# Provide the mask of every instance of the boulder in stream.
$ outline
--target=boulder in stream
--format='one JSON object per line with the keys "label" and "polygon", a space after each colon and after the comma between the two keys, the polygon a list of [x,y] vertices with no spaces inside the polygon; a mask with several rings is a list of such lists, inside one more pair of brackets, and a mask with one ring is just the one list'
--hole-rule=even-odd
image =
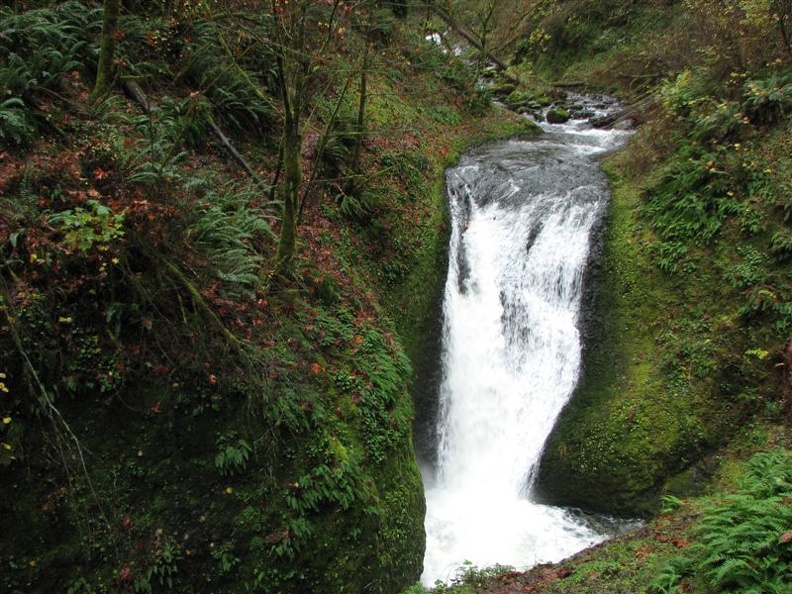
{"label": "boulder in stream", "polygon": [[561,107],[554,107],[548,111],[546,115],[546,119],[549,123],[554,124],[559,124],[567,122],[571,117],[571,115],[569,111]]}

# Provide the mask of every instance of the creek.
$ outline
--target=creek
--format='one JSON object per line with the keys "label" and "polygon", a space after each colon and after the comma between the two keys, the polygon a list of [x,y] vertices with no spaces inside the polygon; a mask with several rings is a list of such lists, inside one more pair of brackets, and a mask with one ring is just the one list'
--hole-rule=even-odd
{"label": "creek", "polygon": [[560,125],[543,124],[544,134],[537,139],[507,141],[483,146],[468,153],[446,176],[452,226],[449,250],[449,267],[444,296],[441,365],[436,412],[428,430],[436,448],[423,464],[427,504],[427,545],[422,582],[430,587],[437,579],[448,583],[462,567],[508,565],[522,570],[540,563],[558,561],[607,538],[607,530],[580,512],[536,503],[532,496],[532,479],[554,422],[574,391],[581,368],[581,307],[593,238],[605,211],[609,197],[607,181],[599,166],[602,156],[622,145],[629,132],[595,129],[583,119]]}

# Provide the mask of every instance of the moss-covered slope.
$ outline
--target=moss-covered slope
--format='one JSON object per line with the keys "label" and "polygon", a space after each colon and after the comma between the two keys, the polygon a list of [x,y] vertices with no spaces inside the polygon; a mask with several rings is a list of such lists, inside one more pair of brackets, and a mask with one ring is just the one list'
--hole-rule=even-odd
{"label": "moss-covered slope", "polygon": [[[334,52],[323,53],[311,90],[311,109],[305,115],[301,220],[294,271],[284,279],[269,276],[280,224],[279,134],[281,113],[266,4],[152,6],[128,2],[118,35],[118,83],[106,102],[88,104],[102,14],[99,4],[70,2],[2,8],[2,78],[11,95],[2,98],[0,169],[0,523],[0,584],[7,591],[68,592],[397,592],[422,572],[424,498],[412,443],[411,363],[404,345],[415,355],[440,275],[436,267],[445,249],[441,171],[467,141],[528,130],[525,120],[507,118],[475,93],[475,82],[465,66],[424,40],[423,21],[400,21],[389,7],[373,7],[369,20],[350,21]],[[348,191],[361,62],[363,44],[372,44],[365,133],[354,192]]]}
{"label": "moss-covered slope", "polygon": [[[645,514],[657,509],[660,492],[690,493],[703,488],[702,472],[686,472],[711,451],[729,441],[739,427],[759,415],[783,422],[789,390],[784,377],[790,363],[783,353],[792,333],[790,309],[788,186],[792,60],[779,23],[790,16],[766,4],[743,2],[723,10],[706,0],[687,3],[612,3],[610,18],[588,2],[561,2],[535,21],[536,30],[556,31],[534,63],[543,69],[552,64],[567,77],[581,78],[592,85],[609,88],[641,107],[630,114],[643,124],[626,150],[606,163],[614,189],[603,251],[593,273],[598,300],[586,324],[586,352],[581,383],[548,442],[537,485],[538,492],[552,501],[621,514]],[[568,52],[570,44],[592,55],[593,60],[578,61]],[[617,34],[622,44],[594,44]],[[574,24],[586,25],[569,38]],[[575,18],[561,20],[576,6]],[[731,28],[731,34],[723,39],[718,32]]]}

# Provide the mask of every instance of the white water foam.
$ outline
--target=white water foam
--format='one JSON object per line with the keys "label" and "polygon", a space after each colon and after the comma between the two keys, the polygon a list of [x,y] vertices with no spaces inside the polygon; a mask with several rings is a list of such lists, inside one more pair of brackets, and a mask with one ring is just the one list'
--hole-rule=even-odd
{"label": "white water foam", "polygon": [[[565,138],[557,134],[539,143],[512,142],[474,155],[447,174],[453,223],[450,251],[451,257],[444,304],[443,380],[440,391],[439,439],[436,472],[425,471],[427,506],[427,546],[422,583],[448,582],[466,562],[482,568],[497,563],[523,569],[539,563],[557,561],[606,538],[563,509],[538,504],[530,500],[530,481],[553,423],[573,391],[579,374],[581,347],[577,325],[591,233],[607,197],[606,186],[591,156],[611,147],[613,134],[565,127]],[[554,168],[561,180],[548,180],[548,168]]]}

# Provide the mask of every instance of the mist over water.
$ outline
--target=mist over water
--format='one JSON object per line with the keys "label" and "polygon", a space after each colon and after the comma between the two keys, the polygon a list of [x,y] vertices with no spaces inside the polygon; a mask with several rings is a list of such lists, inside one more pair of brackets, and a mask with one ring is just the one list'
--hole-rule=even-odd
{"label": "mist over water", "polygon": [[575,388],[580,368],[581,348],[578,326],[584,279],[592,233],[608,202],[607,183],[598,166],[598,156],[617,147],[627,133],[595,130],[580,122],[568,126],[550,126],[540,140],[514,140],[482,147],[463,158],[458,167],[447,171],[447,187],[452,220],[448,273],[443,306],[444,324],[436,464],[424,469],[427,503],[427,549],[422,582],[449,581],[466,561],[480,567],[499,564],[525,568],[540,563],[559,560],[606,538],[569,511],[531,501],[531,481],[553,423]]}

